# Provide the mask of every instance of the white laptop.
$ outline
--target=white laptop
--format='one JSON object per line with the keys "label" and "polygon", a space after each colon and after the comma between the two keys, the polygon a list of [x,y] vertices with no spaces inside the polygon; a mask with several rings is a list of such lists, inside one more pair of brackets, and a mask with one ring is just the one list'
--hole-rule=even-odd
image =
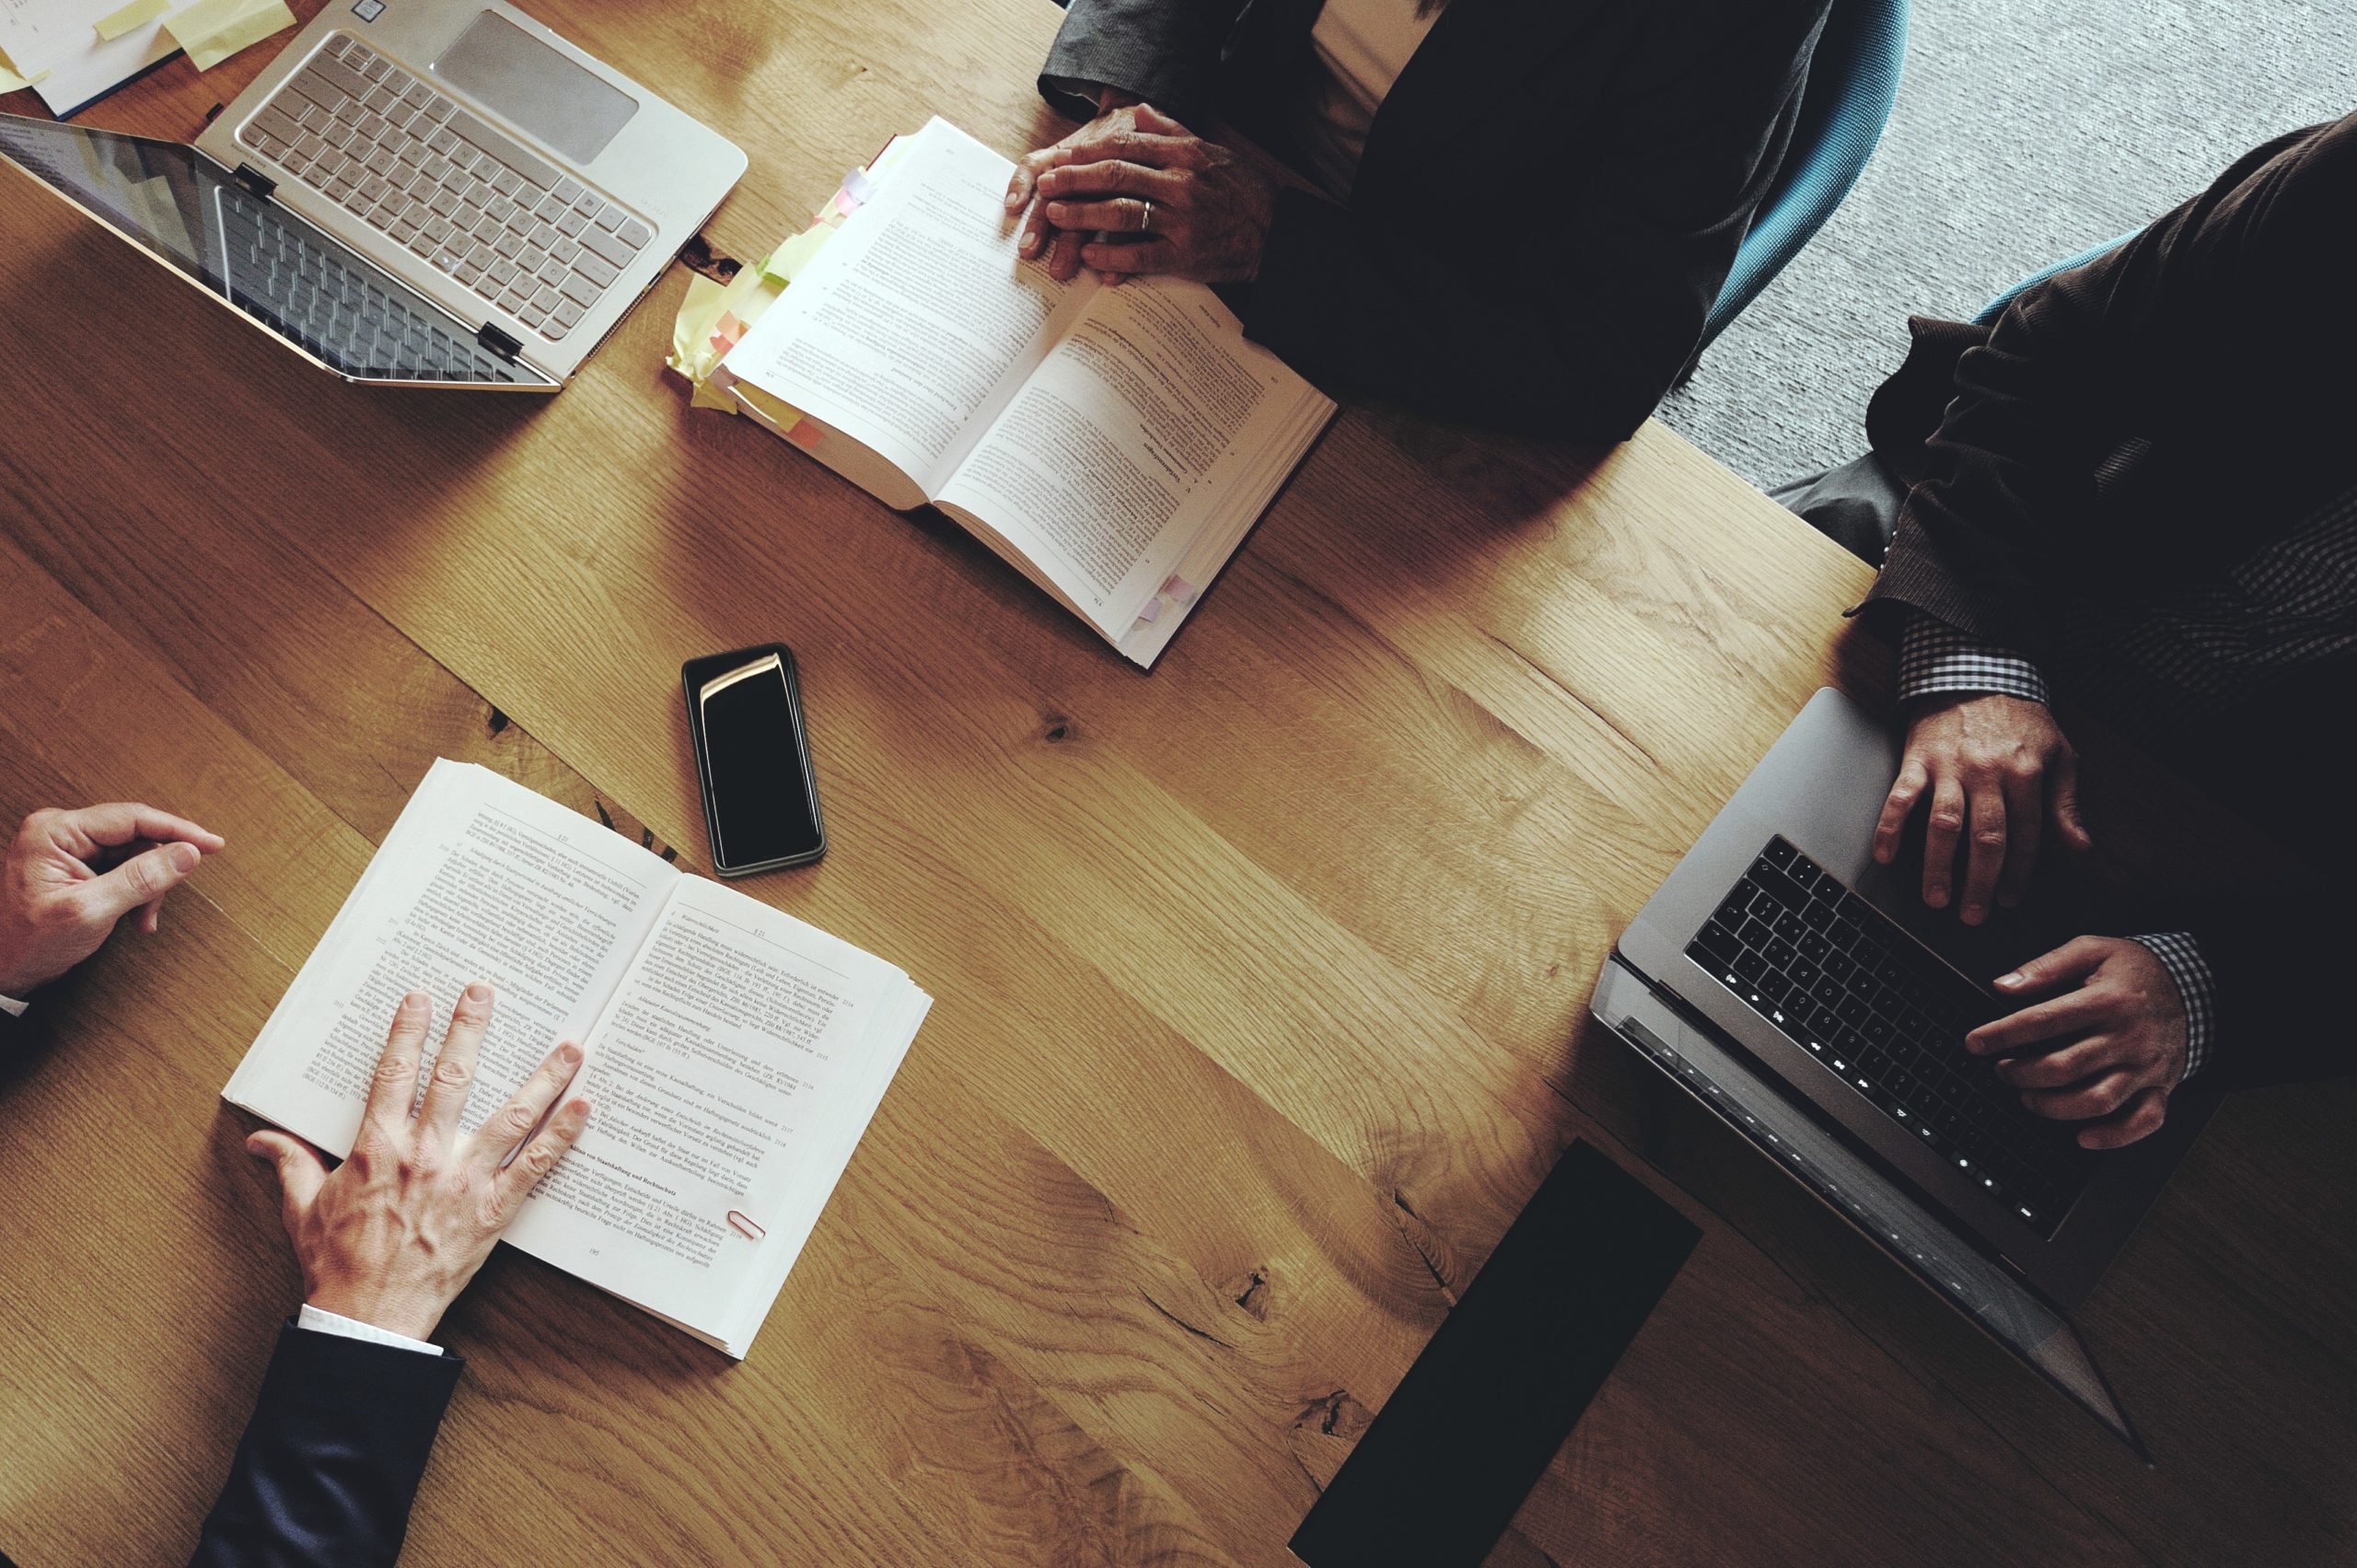
{"label": "white laptop", "polygon": [[0,156],[318,364],[355,383],[552,391],[561,388],[700,228],[748,166],[744,154],[720,135],[499,0],[335,0],[189,145],[0,115]]}

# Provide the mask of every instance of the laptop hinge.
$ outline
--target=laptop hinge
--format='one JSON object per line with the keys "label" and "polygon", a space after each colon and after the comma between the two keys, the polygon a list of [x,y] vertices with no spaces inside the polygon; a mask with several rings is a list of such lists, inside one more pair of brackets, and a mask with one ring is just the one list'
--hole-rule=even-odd
{"label": "laptop hinge", "polygon": [[477,332],[477,342],[482,347],[505,362],[513,364],[517,361],[521,346],[518,342],[493,325],[486,323]]}
{"label": "laptop hinge", "polygon": [[238,185],[256,197],[267,201],[273,196],[276,188],[275,182],[242,161],[235,169],[233,177]]}

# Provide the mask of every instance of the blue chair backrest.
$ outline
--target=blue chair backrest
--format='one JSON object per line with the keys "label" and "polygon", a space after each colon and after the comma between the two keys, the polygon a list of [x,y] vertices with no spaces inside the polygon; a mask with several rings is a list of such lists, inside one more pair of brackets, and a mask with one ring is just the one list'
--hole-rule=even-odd
{"label": "blue chair backrest", "polygon": [[2110,252],[2142,230],[2133,230],[2060,261],[2051,264],[2021,280],[1994,297],[1974,318],[1975,324],[1991,325],[2020,294],[2061,273],[2088,263]]}
{"label": "blue chair backrest", "polygon": [[1699,348],[1713,340],[1822,226],[1852,189],[1877,145],[1898,94],[1908,31],[1908,0],[1833,0],[1812,59],[1790,146],[1708,317]]}

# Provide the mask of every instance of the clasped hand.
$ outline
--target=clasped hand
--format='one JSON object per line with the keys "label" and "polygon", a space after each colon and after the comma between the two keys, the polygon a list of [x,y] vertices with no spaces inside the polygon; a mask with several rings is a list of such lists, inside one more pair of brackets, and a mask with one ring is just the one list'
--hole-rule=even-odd
{"label": "clasped hand", "polygon": [[1123,101],[1109,91],[1097,117],[1059,142],[1019,159],[1004,197],[1010,214],[1030,209],[1017,242],[1024,258],[1044,257],[1051,276],[1064,282],[1086,266],[1110,282],[1134,273],[1168,273],[1209,283],[1256,277],[1275,209],[1274,183],[1227,148],[1197,136],[1180,122],[1146,104]]}

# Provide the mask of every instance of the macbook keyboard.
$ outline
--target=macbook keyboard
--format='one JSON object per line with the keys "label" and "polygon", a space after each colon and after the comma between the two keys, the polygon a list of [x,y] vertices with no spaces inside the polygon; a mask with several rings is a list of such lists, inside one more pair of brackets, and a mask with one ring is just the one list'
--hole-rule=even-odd
{"label": "macbook keyboard", "polygon": [[563,342],[654,237],[645,225],[549,164],[428,85],[347,35],[335,34],[303,68],[285,80],[239,134],[239,138],[284,170],[550,343]]}
{"label": "macbook keyboard", "polygon": [[1967,1052],[1963,1036],[2003,1009],[1779,835],[1771,841],[1689,944],[1687,952],[1779,1029],[1825,1062],[1855,1091],[1979,1183],[2038,1234],[2049,1237],[2087,1181],[2096,1156],[2076,1145],[2074,1127],[2027,1111],[2015,1090],[1995,1076],[1991,1061]]}
{"label": "macbook keyboard", "polygon": [[453,323],[416,309],[384,286],[387,279],[347,262],[335,250],[308,238],[307,224],[281,219],[282,210],[230,184],[217,187],[223,246],[222,272],[233,300],[331,366],[348,376],[401,381],[515,385],[517,370],[485,350]]}

